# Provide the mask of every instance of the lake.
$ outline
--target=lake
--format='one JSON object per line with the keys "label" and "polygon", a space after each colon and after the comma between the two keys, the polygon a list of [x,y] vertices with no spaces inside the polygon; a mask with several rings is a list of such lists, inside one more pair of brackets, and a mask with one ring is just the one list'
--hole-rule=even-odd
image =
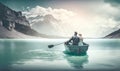
{"label": "lake", "polygon": [[117,70],[119,71],[120,69],[120,39],[84,39],[84,43],[85,41],[88,45],[89,43],[89,48],[86,55],[82,56],[77,56],[69,55],[64,53],[65,49],[64,45],[59,45],[52,48],[48,48],[48,45],[53,44],[57,44],[65,41],[68,39],[0,39],[0,70],[16,71],[33,70],[33,71],[38,70],[42,70],[40,71],[47,70],[84,70]]}

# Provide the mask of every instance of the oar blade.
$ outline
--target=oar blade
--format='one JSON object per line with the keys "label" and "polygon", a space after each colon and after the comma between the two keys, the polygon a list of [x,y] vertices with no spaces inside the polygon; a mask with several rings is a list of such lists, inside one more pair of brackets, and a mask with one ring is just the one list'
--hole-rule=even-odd
{"label": "oar blade", "polygon": [[48,45],[49,49],[50,48],[54,47],[54,45]]}

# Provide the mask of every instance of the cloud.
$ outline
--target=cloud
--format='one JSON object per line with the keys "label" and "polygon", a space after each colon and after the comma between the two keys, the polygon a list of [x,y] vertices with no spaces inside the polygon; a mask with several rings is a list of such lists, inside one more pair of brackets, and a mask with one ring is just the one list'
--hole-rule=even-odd
{"label": "cloud", "polygon": [[[57,19],[58,20],[67,19],[69,17],[74,15],[75,13],[72,12],[65,9],[60,8],[62,9],[53,9],[50,7],[46,8],[39,6],[35,6],[37,7],[33,8],[28,12],[23,12],[28,18],[33,17],[39,16],[38,15],[43,17],[50,14],[51,15]],[[62,18],[61,19],[61,17],[62,17]]]}
{"label": "cloud", "polygon": [[120,5],[120,0],[103,0],[107,3],[109,3],[113,6],[119,7]]}
{"label": "cloud", "polygon": [[113,16],[116,21],[120,21],[120,15],[119,17],[120,7],[120,0],[104,0],[106,4],[107,3],[110,4],[112,7],[117,8],[115,9],[119,11],[117,13],[115,12],[112,13],[116,15]]}
{"label": "cloud", "polygon": [[[106,32],[104,32],[108,34],[117,30],[120,29],[120,19],[119,15],[120,9],[117,7],[110,4],[112,3],[102,3],[105,4],[101,6],[103,7],[101,11],[103,11],[101,15],[99,12],[99,16],[100,15],[104,18],[106,19],[103,19],[107,21],[102,23],[106,23],[102,25],[104,25],[103,28],[104,30],[105,28]],[[106,29],[107,29],[107,30],[106,31]]]}

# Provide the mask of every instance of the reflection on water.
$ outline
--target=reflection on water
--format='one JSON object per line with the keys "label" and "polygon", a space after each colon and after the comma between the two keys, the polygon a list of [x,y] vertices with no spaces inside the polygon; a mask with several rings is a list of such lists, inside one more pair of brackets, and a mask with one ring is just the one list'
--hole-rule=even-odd
{"label": "reflection on water", "polygon": [[[62,57],[61,56],[62,56],[61,53],[57,51],[52,52],[52,51],[49,50],[37,49],[36,50],[29,50],[29,51],[24,53],[24,55],[27,55],[27,57],[26,57],[27,59],[41,59],[41,60],[53,61],[54,60],[62,59]],[[61,56],[60,56],[61,55]],[[28,58],[27,57],[28,57]]]}
{"label": "reflection on water", "polygon": [[20,70],[76,70],[83,69],[81,70],[104,69],[120,69],[120,52],[119,54],[120,48],[120,40],[118,39],[111,39],[113,40],[105,39],[96,39],[92,40],[92,39],[87,40],[89,39],[83,40],[90,45],[87,55],[81,56],[77,56],[65,54],[63,52],[65,49],[64,45],[60,45],[49,49],[47,45],[51,44],[55,43],[53,44],[59,43],[64,41],[66,40],[47,40],[43,41],[39,40],[5,40],[1,39],[0,42],[0,70]]}
{"label": "reflection on water", "polygon": [[73,56],[67,55],[66,54],[65,59],[67,59],[68,63],[73,67],[76,69],[83,69],[84,68],[84,64],[88,63],[88,55],[80,56]]}

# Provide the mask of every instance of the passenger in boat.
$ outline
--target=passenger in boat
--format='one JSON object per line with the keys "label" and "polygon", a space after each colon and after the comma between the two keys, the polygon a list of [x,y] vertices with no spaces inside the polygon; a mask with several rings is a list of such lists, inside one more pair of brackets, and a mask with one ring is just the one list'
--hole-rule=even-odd
{"label": "passenger in boat", "polygon": [[67,43],[66,41],[65,44],[68,44],[72,43],[72,45],[78,45],[80,40],[78,36],[77,37],[77,32],[74,32],[74,36],[71,37],[69,41],[68,39]]}
{"label": "passenger in boat", "polygon": [[79,34],[79,38],[80,40],[79,45],[83,45],[83,39],[82,34]]}

